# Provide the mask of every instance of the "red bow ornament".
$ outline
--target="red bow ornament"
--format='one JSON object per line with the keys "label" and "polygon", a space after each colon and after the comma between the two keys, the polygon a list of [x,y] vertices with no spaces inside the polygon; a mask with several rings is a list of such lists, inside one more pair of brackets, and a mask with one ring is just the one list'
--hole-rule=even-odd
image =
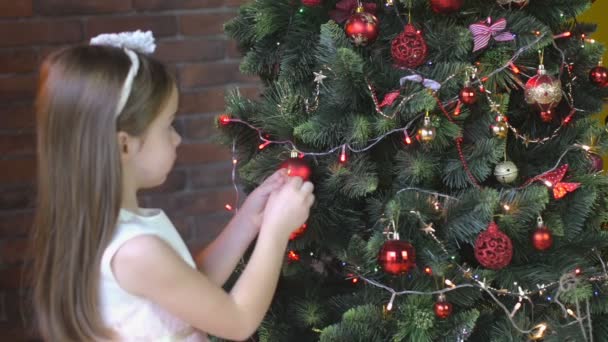
{"label": "red bow ornament", "polygon": [[563,198],[566,194],[574,191],[580,187],[581,183],[574,183],[562,182],[562,178],[563,179],[568,169],[568,164],[565,164],[554,170],[544,173],[533,178],[526,183],[529,184],[535,181],[542,181],[544,184],[553,189],[553,194],[555,199],[559,199]]}

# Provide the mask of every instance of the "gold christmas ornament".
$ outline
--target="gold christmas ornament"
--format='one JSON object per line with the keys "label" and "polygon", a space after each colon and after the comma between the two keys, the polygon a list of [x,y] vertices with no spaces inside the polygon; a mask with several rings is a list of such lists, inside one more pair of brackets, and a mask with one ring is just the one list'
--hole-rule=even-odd
{"label": "gold christmas ornament", "polygon": [[505,118],[502,114],[497,116],[495,120],[497,122],[491,126],[491,128],[493,135],[501,139],[505,139],[508,135],[509,128]]}
{"label": "gold christmas ornament", "polygon": [[428,112],[424,118],[423,126],[418,130],[418,139],[422,142],[426,143],[430,142],[434,140],[436,136],[436,131],[435,127],[432,126],[431,119]]}
{"label": "gold christmas ornament", "polygon": [[509,184],[516,180],[518,173],[518,168],[513,162],[509,161],[505,161],[496,165],[494,172],[495,177],[500,183],[505,184]]}

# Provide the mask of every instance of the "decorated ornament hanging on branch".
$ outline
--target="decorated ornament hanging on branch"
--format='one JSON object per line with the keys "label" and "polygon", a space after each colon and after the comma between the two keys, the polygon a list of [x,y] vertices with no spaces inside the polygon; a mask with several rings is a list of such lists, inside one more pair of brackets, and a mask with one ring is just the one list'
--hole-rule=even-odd
{"label": "decorated ornament hanging on branch", "polygon": [[590,82],[594,85],[598,87],[608,87],[608,69],[604,67],[600,63],[599,65],[591,69],[589,75]]}
{"label": "decorated ornament hanging on branch", "polygon": [[436,135],[436,129],[433,125],[428,111],[424,118],[423,126],[418,130],[417,139],[424,143],[428,143],[431,142],[435,139]]}
{"label": "decorated ornament hanging on branch", "polygon": [[379,252],[377,260],[383,271],[391,275],[401,275],[406,273],[416,267],[416,263],[415,248],[410,243],[400,240],[393,221],[385,233],[388,240],[384,243]]}
{"label": "decorated ornament hanging on branch", "polygon": [[458,11],[463,6],[464,0],[430,0],[430,4],[431,8],[435,13],[446,14]]}
{"label": "decorated ornament hanging on branch", "polygon": [[361,3],[357,0],[341,0],[336,4],[336,8],[329,13],[331,19],[338,23],[343,23],[354,14],[358,7],[363,6],[365,12],[370,13],[375,15],[376,11],[376,3],[369,3],[367,2]]}
{"label": "decorated ornament hanging on branch", "polygon": [[492,125],[491,124],[491,129],[494,136],[498,138],[503,139],[507,138],[509,130],[508,124],[507,123],[507,119],[504,115],[500,114],[495,118],[496,123]]}
{"label": "decorated ornament hanging on branch", "polygon": [[478,23],[472,24],[469,27],[474,39],[474,45],[473,52],[476,52],[487,47],[492,38],[498,42],[503,42],[515,40],[515,36],[512,33],[507,31],[505,32],[507,24],[506,19],[502,18],[493,23],[490,16],[486,20]]}
{"label": "decorated ornament hanging on branch", "polygon": [[496,178],[500,183],[505,184],[509,184],[513,182],[517,179],[518,173],[518,168],[513,162],[509,161],[504,161],[498,164],[497,164],[494,170],[494,174]]}
{"label": "decorated ornament hanging on branch", "polygon": [[288,176],[292,177],[296,177],[296,176],[300,177],[305,181],[309,180],[310,176],[312,172],[311,168],[308,162],[303,158],[299,158],[297,152],[292,152],[290,158],[281,163],[278,169],[283,169],[283,168],[287,169]]}
{"label": "decorated ornament hanging on branch", "polygon": [[491,222],[486,231],[480,233],[475,243],[475,257],[481,265],[489,269],[498,270],[503,268],[510,264],[513,253],[513,248],[511,240],[507,235],[503,233],[495,222]]}
{"label": "decorated ornament hanging on branch", "polygon": [[592,171],[596,172],[600,172],[603,171],[604,166],[603,159],[601,156],[595,153],[589,153],[588,156],[589,157]]}
{"label": "decorated ornament hanging on branch", "polygon": [[394,38],[391,44],[391,54],[396,66],[400,68],[415,68],[423,64],[427,57],[428,53],[428,48],[425,40],[420,30],[418,30],[409,22],[405,27],[403,32],[399,34],[396,38]]}
{"label": "decorated ornament hanging on branch", "polygon": [[378,20],[375,15],[365,11],[363,5],[356,8],[356,13],[352,14],[346,22],[344,29],[347,36],[356,46],[366,46],[374,42],[377,38],[379,34],[379,25]]}
{"label": "decorated ornament hanging on branch", "polygon": [[447,302],[445,294],[440,294],[438,297],[437,301],[434,305],[434,312],[436,317],[440,319],[445,319],[450,317],[452,313],[452,304],[448,302]]}
{"label": "decorated ornament hanging on branch", "polygon": [[554,116],[552,111],[560,102],[562,98],[562,92],[561,81],[547,74],[543,62],[543,58],[541,53],[541,61],[536,75],[528,80],[525,86],[525,101],[529,104],[540,110],[540,117],[543,122],[549,122],[553,120]]}
{"label": "decorated ornament hanging on branch", "polygon": [[537,219],[537,229],[532,233],[531,237],[531,241],[534,248],[539,251],[544,251],[550,248],[553,244],[553,237],[552,233],[544,223],[542,217],[539,216]]}
{"label": "decorated ornament hanging on branch", "polygon": [[467,84],[464,88],[463,87],[459,93],[459,100],[463,103],[467,105],[472,105],[476,103],[477,101],[477,94],[474,88]]}

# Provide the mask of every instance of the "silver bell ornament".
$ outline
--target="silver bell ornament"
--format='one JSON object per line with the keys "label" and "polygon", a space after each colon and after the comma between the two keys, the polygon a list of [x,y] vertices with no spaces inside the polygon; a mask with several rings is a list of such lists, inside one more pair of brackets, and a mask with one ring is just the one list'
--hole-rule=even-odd
{"label": "silver bell ornament", "polygon": [[518,168],[513,162],[509,161],[505,161],[496,165],[494,170],[494,174],[496,178],[500,183],[505,184],[509,184],[516,180],[518,175]]}

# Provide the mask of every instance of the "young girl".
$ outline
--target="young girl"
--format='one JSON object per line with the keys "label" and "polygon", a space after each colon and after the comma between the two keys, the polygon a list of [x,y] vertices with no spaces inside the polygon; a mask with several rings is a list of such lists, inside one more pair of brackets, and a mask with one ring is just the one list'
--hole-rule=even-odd
{"label": "young girl", "polygon": [[[138,33],[103,36],[93,41],[97,44],[64,49],[49,56],[42,64],[37,102],[38,158],[38,205],[33,232],[34,262],[34,305],[41,334],[47,341],[207,341],[205,332],[226,339],[242,340],[254,333],[270,304],[276,285],[290,233],[305,222],[314,199],[312,184],[297,177],[288,178],[284,171],[275,172],[253,192],[219,237],[199,255],[197,266],[173,225],[161,210],[139,208],[136,194],[138,190],[157,186],[163,183],[175,160],[176,148],[182,140],[172,126],[178,100],[175,82],[163,65],[138,51],[154,49],[151,33]],[[225,292],[222,287],[251,241],[259,236],[248,264],[230,292]]]}

